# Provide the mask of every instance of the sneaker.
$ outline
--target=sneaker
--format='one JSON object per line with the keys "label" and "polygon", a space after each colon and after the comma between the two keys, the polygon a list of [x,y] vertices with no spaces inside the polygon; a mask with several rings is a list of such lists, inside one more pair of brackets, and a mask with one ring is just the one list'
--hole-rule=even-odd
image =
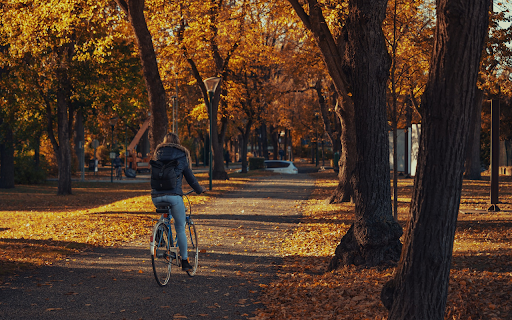
{"label": "sneaker", "polygon": [[192,271],[193,268],[192,267],[188,261],[188,259],[184,260],[182,260],[182,270],[185,271]]}

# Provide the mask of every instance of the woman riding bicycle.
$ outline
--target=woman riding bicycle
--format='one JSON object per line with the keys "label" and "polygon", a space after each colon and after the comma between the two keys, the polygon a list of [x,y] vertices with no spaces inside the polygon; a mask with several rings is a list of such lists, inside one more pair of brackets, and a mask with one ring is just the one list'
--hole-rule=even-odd
{"label": "woman riding bicycle", "polygon": [[182,257],[182,271],[188,271],[193,269],[188,261],[187,250],[187,240],[185,232],[186,215],[184,202],[182,196],[182,176],[198,195],[206,189],[200,185],[192,172],[191,167],[192,163],[189,150],[180,144],[180,141],[177,135],[173,133],[167,133],[164,138],[163,143],[158,145],[153,155],[153,160],[167,163],[176,160],[177,164],[174,170],[177,177],[176,188],[168,190],[158,190],[152,189],[151,194],[153,203],[163,202],[167,202],[171,204],[171,213],[173,217],[178,240],[178,244]]}

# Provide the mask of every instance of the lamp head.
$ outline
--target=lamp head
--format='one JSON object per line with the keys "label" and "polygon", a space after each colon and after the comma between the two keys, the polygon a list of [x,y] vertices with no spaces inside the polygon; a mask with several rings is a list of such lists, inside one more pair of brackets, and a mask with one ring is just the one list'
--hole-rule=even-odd
{"label": "lamp head", "polygon": [[118,117],[112,117],[109,122],[111,126],[115,126],[118,120]]}
{"label": "lamp head", "polygon": [[204,83],[208,92],[211,93],[215,92],[218,85],[221,79],[220,77],[211,77],[204,80]]}

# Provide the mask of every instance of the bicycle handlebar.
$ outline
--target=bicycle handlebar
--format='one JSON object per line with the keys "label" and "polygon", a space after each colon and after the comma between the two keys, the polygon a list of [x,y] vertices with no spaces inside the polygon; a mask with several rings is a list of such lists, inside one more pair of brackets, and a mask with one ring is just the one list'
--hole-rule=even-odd
{"label": "bicycle handlebar", "polygon": [[[183,196],[186,196],[196,191],[193,190],[193,189],[189,191],[188,191],[185,193],[183,193]],[[202,193],[203,193],[207,192],[206,188]]]}

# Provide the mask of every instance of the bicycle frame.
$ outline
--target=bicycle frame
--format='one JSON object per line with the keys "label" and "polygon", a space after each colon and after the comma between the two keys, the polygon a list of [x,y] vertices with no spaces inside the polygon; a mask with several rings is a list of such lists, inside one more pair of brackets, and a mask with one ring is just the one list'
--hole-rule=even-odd
{"label": "bicycle frame", "polygon": [[[155,225],[153,232],[150,238],[150,250],[152,258],[153,269],[156,279],[160,286],[166,285],[170,275],[171,265],[181,267],[182,261],[182,253],[179,249],[177,234],[173,234],[173,219],[170,205],[165,201],[160,203],[155,203],[157,213],[161,213],[160,217]],[[193,259],[193,270],[186,270],[189,276],[194,276],[198,265],[198,259],[197,236],[194,223],[191,217],[191,204],[188,196],[193,190],[182,195],[187,198],[188,208],[185,205],[186,218],[185,227],[186,229],[188,246],[187,253],[192,254],[188,249],[192,248],[196,251],[191,255]],[[161,269],[157,271],[155,263],[155,259],[162,260],[168,265],[167,276],[163,273],[160,273]],[[162,233],[166,233],[166,237],[162,237]],[[160,278],[161,274],[165,277]]]}

